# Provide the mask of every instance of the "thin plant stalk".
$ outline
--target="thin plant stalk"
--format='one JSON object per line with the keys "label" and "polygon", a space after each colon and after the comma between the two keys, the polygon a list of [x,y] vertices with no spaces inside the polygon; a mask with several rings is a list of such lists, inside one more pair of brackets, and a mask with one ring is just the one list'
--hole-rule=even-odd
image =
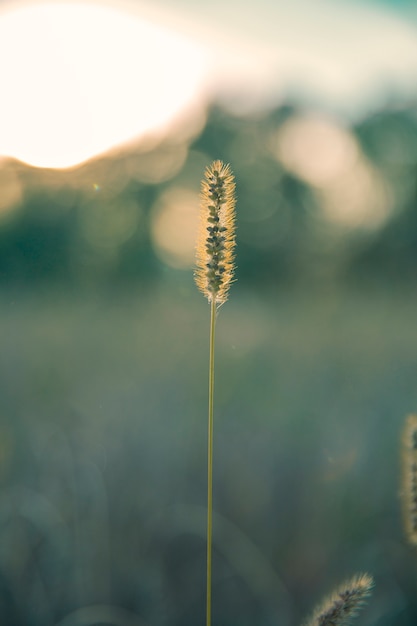
{"label": "thin plant stalk", "polygon": [[206,601],[206,626],[211,626],[212,584],[212,560],[213,460],[213,425],[215,334],[217,308],[226,302],[230,285],[234,276],[235,218],[235,183],[230,167],[219,161],[215,161],[206,169],[205,177],[202,182],[200,231],[197,244],[195,280],[198,287],[210,304],[211,315],[210,322],[209,377],[208,426],[207,527],[207,578]]}
{"label": "thin plant stalk", "polygon": [[206,599],[206,625],[211,626],[211,597],[212,575],[212,514],[213,458],[213,417],[214,395],[214,369],[215,347],[216,309],[216,304],[213,298],[211,303],[210,330],[209,369],[209,389],[208,412],[208,462],[207,485],[207,574],[206,578],[207,582]]}

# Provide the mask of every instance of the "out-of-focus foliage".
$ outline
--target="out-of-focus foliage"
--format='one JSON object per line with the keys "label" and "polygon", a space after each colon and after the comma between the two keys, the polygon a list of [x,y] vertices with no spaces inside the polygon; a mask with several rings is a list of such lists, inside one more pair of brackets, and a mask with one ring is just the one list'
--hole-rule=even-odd
{"label": "out-of-focus foliage", "polygon": [[214,108],[198,137],[176,134],[148,147],[137,146],[68,171],[34,170],[14,161],[1,164],[0,176],[0,623],[16,626],[85,626],[99,624],[166,626],[193,626],[204,623],[207,369],[208,306],[192,281],[200,179],[205,168],[215,157],[231,163],[237,180],[237,281],[219,317],[217,343],[214,502],[213,624],[252,626],[300,624],[319,599],[357,571],[370,571],[377,587],[361,623],[412,626],[417,622],[416,555],[406,544],[400,516],[399,444],[404,415],[417,409],[416,324],[417,209],[416,205],[417,119],[414,110],[386,109],[350,127],[335,117],[289,105],[265,114],[240,119]]}
{"label": "out-of-focus foliage", "polygon": [[[33,170],[17,163],[9,163],[2,171],[3,198],[0,225],[0,279],[2,284],[19,283],[34,285],[39,281],[64,280],[75,286],[91,279],[109,285],[158,280],[166,265],[176,268],[189,268],[192,264],[193,219],[191,214],[193,198],[198,212],[198,184],[205,166],[216,157],[232,163],[236,175],[239,200],[239,274],[249,284],[275,284],[286,282],[336,279],[354,281],[383,275],[400,280],[416,279],[416,222],[417,116],[413,110],[384,110],[350,128],[339,120],[289,105],[266,114],[237,119],[221,110],[213,109],[201,135],[193,141],[168,138],[152,148],[137,152],[133,149],[97,160],[68,172]],[[190,214],[181,213],[181,204],[188,205]],[[186,236],[184,223],[190,224]]]}

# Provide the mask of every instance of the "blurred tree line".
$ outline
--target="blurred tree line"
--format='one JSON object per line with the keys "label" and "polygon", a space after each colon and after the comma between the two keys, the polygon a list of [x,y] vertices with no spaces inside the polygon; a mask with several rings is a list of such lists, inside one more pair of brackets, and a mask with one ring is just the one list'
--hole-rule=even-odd
{"label": "blurred tree line", "polygon": [[[323,214],[321,189],[279,156],[273,144],[283,128],[306,113],[301,107],[287,104],[265,114],[237,117],[219,108],[212,108],[203,129],[197,137],[182,143],[167,139],[139,158],[158,163],[161,151],[168,145],[175,159],[175,151],[185,156],[159,176],[132,176],[128,164],[136,157],[133,148],[112,156],[106,156],[69,171],[36,170],[19,163],[12,164],[23,188],[20,199],[11,210],[3,211],[0,218],[0,284],[34,286],[55,281],[76,287],[91,279],[110,286],[158,280],[166,268],[155,252],[151,234],[152,208],[166,190],[179,184],[187,186],[197,193],[205,165],[217,157],[230,163],[236,176],[238,199],[238,270],[248,284],[274,284],[336,280],[341,283],[359,283],[370,280],[394,280],[399,283],[417,281],[417,185],[417,116],[413,108],[389,108],[370,115],[347,130],[359,147],[361,155],[383,182],[383,190],[367,189],[368,196],[383,194],[385,213],[377,224],[347,223],[330,220]],[[353,174],[349,190],[363,196],[362,181]],[[317,156],[311,155],[307,165],[321,159],[320,149]],[[93,229],[101,237],[85,237]]]}

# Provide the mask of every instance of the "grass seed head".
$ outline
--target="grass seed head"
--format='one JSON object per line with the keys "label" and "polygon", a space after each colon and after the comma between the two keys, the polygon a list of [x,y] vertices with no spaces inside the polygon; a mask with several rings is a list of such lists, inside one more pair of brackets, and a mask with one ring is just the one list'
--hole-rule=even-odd
{"label": "grass seed head", "polygon": [[305,626],[346,626],[363,606],[371,593],[373,586],[373,579],[367,574],[359,574],[341,586],[319,606]]}
{"label": "grass seed head", "polygon": [[417,546],[417,415],[409,415],[406,420],[403,433],[402,448],[402,492],[404,523],[405,528],[408,539],[411,545]]}
{"label": "grass seed head", "polygon": [[197,243],[195,281],[201,292],[207,297],[209,302],[214,301],[219,306],[227,300],[229,288],[234,276],[235,220],[235,185],[234,178],[229,165],[225,165],[220,161],[214,161],[206,170],[201,189],[201,207],[200,230]]}

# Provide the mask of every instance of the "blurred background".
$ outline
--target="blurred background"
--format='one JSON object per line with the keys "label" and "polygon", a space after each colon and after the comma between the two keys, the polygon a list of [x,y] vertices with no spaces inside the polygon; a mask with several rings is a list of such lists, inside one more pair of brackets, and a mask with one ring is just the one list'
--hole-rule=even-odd
{"label": "blurred background", "polygon": [[294,625],[301,623],[321,598],[356,572],[367,571],[377,580],[373,598],[358,624],[409,626],[417,623],[417,553],[407,546],[401,517],[400,442],[405,415],[417,410],[417,11],[415,1],[273,0],[153,0],[32,3],[2,0],[0,12],[0,621],[9,626],[86,626],[102,624],[153,626],[196,626],[205,620],[206,442],[209,307],[192,282],[201,177],[213,158],[230,162],[237,182],[237,280],[218,319],[215,419],[213,626]]}

